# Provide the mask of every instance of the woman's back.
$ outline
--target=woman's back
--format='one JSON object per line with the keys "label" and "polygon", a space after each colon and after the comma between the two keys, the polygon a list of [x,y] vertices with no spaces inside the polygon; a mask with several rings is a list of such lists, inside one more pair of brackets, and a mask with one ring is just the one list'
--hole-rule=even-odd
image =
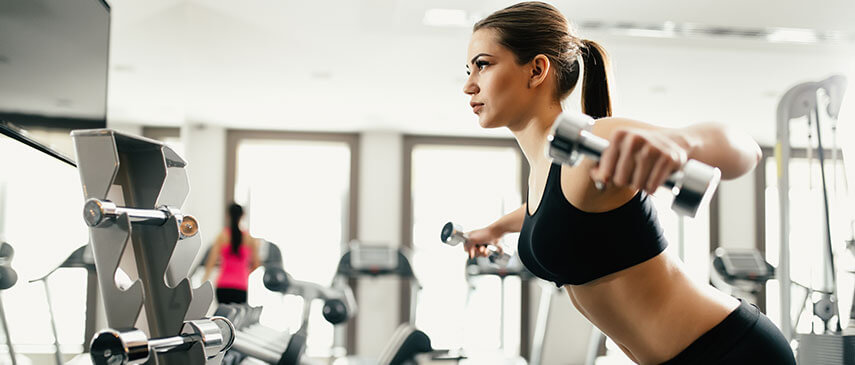
{"label": "woman's back", "polygon": [[234,251],[230,241],[220,247],[221,264],[219,277],[217,281],[217,288],[224,288],[237,289],[246,291],[248,286],[248,278],[250,271],[251,250],[249,246],[250,242],[250,237],[244,232],[242,242],[238,248],[237,252]]}

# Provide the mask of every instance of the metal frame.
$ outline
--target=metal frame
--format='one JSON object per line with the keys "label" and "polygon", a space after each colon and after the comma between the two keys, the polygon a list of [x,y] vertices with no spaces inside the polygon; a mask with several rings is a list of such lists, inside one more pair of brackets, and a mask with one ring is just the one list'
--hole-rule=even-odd
{"label": "metal frame", "polygon": [[[189,192],[185,161],[168,147],[157,141],[103,129],[76,131],[72,133],[79,162],[78,167],[85,197],[89,199],[114,200],[128,207],[153,210],[165,207],[176,212],[162,224],[149,226],[132,223],[129,215],[125,214],[90,227],[90,238],[109,327],[123,329],[134,328],[140,319],[141,309],[145,307],[145,322],[150,337],[168,337],[182,334],[185,320],[195,320],[205,315],[213,299],[213,287],[209,281],[193,289],[187,277],[194,258],[201,245],[200,236],[183,237],[179,235],[179,211]],[[158,354],[152,364],[218,364],[223,353],[209,360],[202,343],[196,342],[185,351]],[[130,243],[139,279],[134,281],[126,289],[117,287],[115,276],[122,258]]]}

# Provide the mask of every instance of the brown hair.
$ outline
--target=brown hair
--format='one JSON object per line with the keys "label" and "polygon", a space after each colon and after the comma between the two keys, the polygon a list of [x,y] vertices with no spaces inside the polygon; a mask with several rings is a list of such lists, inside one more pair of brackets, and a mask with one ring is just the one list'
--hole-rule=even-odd
{"label": "brown hair", "polygon": [[526,64],[539,54],[546,56],[554,66],[557,79],[557,99],[562,100],[574,90],[579,77],[579,55],[584,63],[584,73],[581,98],[583,112],[595,118],[611,116],[611,103],[608,82],[608,57],[601,45],[589,40],[584,40],[574,35],[566,18],[552,5],[537,1],[518,3],[493,13],[474,25],[473,32],[486,28],[496,30],[499,37],[499,43],[513,52],[516,56],[518,64]]}

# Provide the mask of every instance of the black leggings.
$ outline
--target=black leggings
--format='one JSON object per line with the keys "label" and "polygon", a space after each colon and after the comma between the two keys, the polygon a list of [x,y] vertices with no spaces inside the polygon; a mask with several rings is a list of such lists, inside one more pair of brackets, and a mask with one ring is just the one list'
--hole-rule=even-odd
{"label": "black leggings", "polygon": [[664,363],[665,365],[686,364],[768,364],[795,365],[794,355],[791,348],[779,329],[764,315],[756,307],[742,300],[740,306],[729,315],[720,323],[700,337],[672,359]]}
{"label": "black leggings", "polygon": [[216,288],[216,294],[217,302],[220,304],[239,303],[237,304],[247,303],[247,291],[237,289],[223,288]]}

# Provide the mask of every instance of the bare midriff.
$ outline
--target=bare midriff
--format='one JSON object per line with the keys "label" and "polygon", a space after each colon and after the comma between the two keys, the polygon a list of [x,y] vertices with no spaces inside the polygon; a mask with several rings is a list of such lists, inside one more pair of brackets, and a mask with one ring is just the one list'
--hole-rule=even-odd
{"label": "bare midriff", "polygon": [[739,304],[737,300],[708,286],[694,283],[688,278],[675,259],[663,252],[650,260],[582,285],[564,285],[574,305],[583,315],[621,347],[632,359],[642,364],[659,364],[674,357],[702,335],[724,320]]}

